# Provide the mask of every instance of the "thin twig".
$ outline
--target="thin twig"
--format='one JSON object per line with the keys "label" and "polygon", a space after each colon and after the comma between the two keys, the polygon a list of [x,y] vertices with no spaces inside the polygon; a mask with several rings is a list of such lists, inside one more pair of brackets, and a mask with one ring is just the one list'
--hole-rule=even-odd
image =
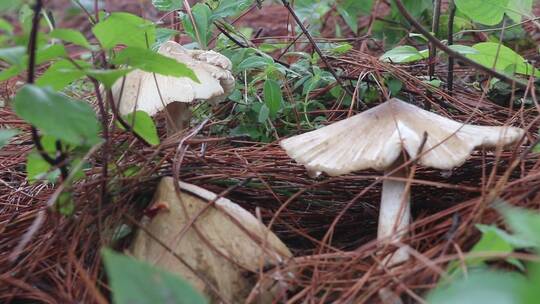
{"label": "thin twig", "polygon": [[[297,15],[287,0],[282,0],[282,2],[285,7],[293,17],[298,26],[299,26],[306,37],[312,45],[315,51],[319,56],[338,83],[350,96],[353,96],[353,92],[351,91],[349,87],[344,84],[340,76],[337,74],[332,65],[326,58],[309,32]],[[358,103],[362,109],[368,108],[362,101],[358,100]]]}
{"label": "thin twig", "polygon": [[[453,32],[454,22],[456,11],[456,7],[453,0],[451,0],[449,4],[449,10],[448,33],[447,42],[449,46],[453,44],[453,36],[454,38]],[[453,94],[454,67],[454,58],[450,55],[448,59],[447,82],[447,88],[449,95]]]}

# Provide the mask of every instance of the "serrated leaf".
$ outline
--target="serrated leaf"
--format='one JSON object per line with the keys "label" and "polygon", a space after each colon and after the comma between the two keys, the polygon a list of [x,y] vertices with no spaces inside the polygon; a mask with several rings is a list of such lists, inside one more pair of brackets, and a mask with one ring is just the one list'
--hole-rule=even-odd
{"label": "serrated leaf", "polygon": [[134,68],[163,75],[166,75],[178,77],[186,77],[190,78],[194,81],[199,82],[199,81],[194,72],[185,64],[147,49],[132,47],[127,47],[119,53],[117,55],[111,62],[117,65],[128,65]]}
{"label": "serrated leaf", "polygon": [[114,304],[160,303],[167,304],[207,304],[206,300],[185,281],[179,277],[171,273],[155,268],[148,264],[114,252],[108,249],[103,249],[101,252],[108,277],[111,289]]}
{"label": "serrated leaf", "polygon": [[0,129],[0,148],[1,148],[7,144],[11,139],[13,137],[20,133],[20,131],[16,129]]}
{"label": "serrated leaf", "polygon": [[482,1],[474,0],[455,0],[454,2],[458,10],[465,15],[474,21],[481,24],[493,26],[498,24],[502,21],[503,17],[507,10],[507,6],[510,0],[480,0]]}
{"label": "serrated leaf", "polygon": [[118,12],[116,13],[112,13],[110,16],[93,27],[92,31],[104,49],[110,49],[118,45],[124,45],[130,47],[146,48],[150,46],[155,42],[156,34],[156,29],[154,23],[129,13]]}
{"label": "serrated leaf", "polygon": [[264,98],[265,103],[269,111],[270,117],[275,118],[278,112],[282,106],[282,94],[279,83],[272,79],[266,79],[263,90]]}
{"label": "serrated leaf", "polygon": [[144,139],[148,143],[152,145],[158,145],[160,142],[156,127],[152,119],[146,112],[142,111],[137,111],[127,115],[123,117],[124,121],[128,123],[132,127],[133,131]]}
{"label": "serrated leaf", "polygon": [[13,99],[14,107],[16,114],[27,122],[35,126],[43,133],[57,138],[68,143],[80,146],[92,146],[100,141],[99,133],[100,125],[93,109],[88,103],[81,101],[74,100],[64,95],[47,88],[43,88],[33,85],[26,85],[21,88]]}
{"label": "serrated leaf", "polygon": [[55,29],[49,34],[52,38],[56,38],[73,44],[81,46],[85,48],[90,49],[91,47],[90,43],[88,41],[81,32],[71,29]]}

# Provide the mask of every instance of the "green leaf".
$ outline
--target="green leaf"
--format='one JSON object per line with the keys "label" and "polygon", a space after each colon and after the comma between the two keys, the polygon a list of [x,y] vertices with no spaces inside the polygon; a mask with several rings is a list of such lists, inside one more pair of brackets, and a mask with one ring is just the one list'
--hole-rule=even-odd
{"label": "green leaf", "polygon": [[238,14],[251,6],[254,1],[252,0],[218,0],[219,4],[216,8],[212,10],[212,20],[215,20],[219,18],[224,18],[234,16]]}
{"label": "green leaf", "polygon": [[[510,253],[517,249],[531,246],[522,246],[525,242],[516,237],[509,234],[505,231],[500,229],[495,226],[477,225],[477,227],[482,233],[482,237],[473,247],[470,252],[473,253],[494,253],[501,254]],[[483,258],[470,258],[466,260],[469,265],[474,265],[493,259],[488,257]],[[514,258],[507,258],[506,261],[521,269],[524,268],[521,262]]]}
{"label": "green leaf", "polygon": [[467,46],[463,45],[450,45],[449,48],[463,55],[478,54],[479,54],[479,51],[472,47]]}
{"label": "green leaf", "polygon": [[13,33],[13,29],[14,29],[12,24],[4,19],[5,18],[0,18],[0,30],[6,32],[4,33],[12,35],[11,34]]}
{"label": "green leaf", "polygon": [[[64,59],[54,62],[36,81],[36,84],[42,87],[49,86],[56,90],[61,90],[74,81],[81,78],[85,75],[84,71],[79,69],[75,67],[71,61]],[[83,68],[90,67],[90,64],[84,61],[79,60],[75,60],[76,64]]]}
{"label": "green leaf", "polygon": [[81,32],[75,30],[69,29],[54,29],[50,34],[51,38],[56,38],[73,44],[81,46],[90,50],[91,46],[87,39],[83,36]]}
{"label": "green leaf", "polygon": [[170,11],[179,10],[184,7],[183,6],[183,1],[181,0],[152,0],[152,3],[157,10],[162,11]]}
{"label": "green leaf", "polygon": [[196,32],[190,18],[187,14],[183,14],[181,17],[184,28],[186,32],[193,40],[198,42],[202,45],[198,46],[203,49],[206,49],[209,40],[211,36],[212,32],[210,28],[212,23],[211,17],[212,13],[209,7],[202,3],[198,3],[192,7],[192,13],[196,26],[199,37],[201,41],[198,41]]}
{"label": "green leaf", "polygon": [[247,58],[240,63],[236,68],[236,70],[240,72],[245,70],[259,68],[263,68],[271,64],[273,64],[273,60],[269,58],[265,57],[256,56],[252,56]]}
{"label": "green leaf", "polygon": [[18,92],[14,98],[14,107],[16,114],[27,122],[33,125],[45,134],[75,145],[82,146],[92,146],[100,141],[99,133],[100,125],[92,108],[88,103],[74,100],[64,95],[47,88],[43,88],[33,85],[24,85]]}
{"label": "green leaf", "polygon": [[127,68],[125,69],[114,69],[108,70],[92,69],[88,69],[84,71],[86,75],[90,76],[94,78],[100,82],[107,88],[111,88],[116,81],[130,72],[134,69]]}
{"label": "green leaf", "polygon": [[403,46],[399,46],[392,49],[383,54],[379,59],[386,62],[403,63],[407,63],[416,61],[421,60],[427,58],[427,55],[424,55],[415,48],[411,46],[405,45]]}
{"label": "green leaf", "polygon": [[75,209],[75,202],[73,199],[72,193],[67,191],[63,191],[59,196],[55,203],[54,207],[61,215],[66,216],[72,216]]}
{"label": "green leaf", "polygon": [[395,96],[400,92],[403,86],[403,84],[399,79],[393,78],[391,78],[386,80],[386,85],[388,88],[390,92],[390,95],[394,97]]}
{"label": "green leaf", "polygon": [[508,1],[508,5],[506,13],[515,23],[519,23],[524,17],[531,18],[535,17],[530,13],[532,12],[533,0],[512,0]]}
{"label": "green leaf", "polygon": [[108,249],[101,250],[111,289],[114,304],[135,304],[152,303],[175,304],[204,304],[208,302],[185,281],[179,277],[171,273],[155,268],[148,264],[114,252]]}
{"label": "green leaf", "polygon": [[266,79],[263,90],[265,103],[269,111],[270,116],[274,118],[276,117],[277,113],[282,107],[282,92],[279,83],[272,79]]}
{"label": "green leaf", "polygon": [[535,245],[536,248],[540,249],[540,214],[526,209],[515,208],[504,205],[498,208],[503,215],[507,223],[519,238],[523,239],[530,242]]}
{"label": "green leaf", "polygon": [[1,148],[6,145],[7,145],[11,138],[15,136],[20,133],[20,131],[16,129],[0,129],[0,148]]}
{"label": "green leaf", "polygon": [[447,286],[440,286],[429,293],[426,299],[428,303],[437,304],[476,304],[480,303],[499,304],[521,304],[521,289],[528,284],[527,280],[522,276],[516,273],[508,272],[482,271],[469,273],[467,278],[459,277]]}
{"label": "green leaf", "polygon": [[126,122],[132,127],[133,131],[144,139],[148,143],[152,145],[158,145],[160,142],[156,127],[152,119],[146,112],[142,111],[137,111],[127,115],[123,117]]}
{"label": "green leaf", "polygon": [[34,151],[27,155],[26,166],[27,179],[31,183],[40,180],[46,180],[52,183],[54,183],[60,175],[60,169],[55,169],[51,171],[51,165],[43,159],[39,153]]}
{"label": "green leaf", "polygon": [[506,12],[509,0],[455,0],[454,2],[459,11],[474,21],[486,25],[497,25],[502,21],[503,17]]}
{"label": "green leaf", "polygon": [[[509,69],[513,72],[527,75],[531,75],[533,71],[533,66],[527,63],[523,57],[504,45],[491,42],[481,42],[472,46],[479,52],[476,54],[468,54],[467,57],[489,68],[494,68],[500,71],[504,71]],[[540,72],[536,70],[535,76],[540,77]]]}
{"label": "green leaf", "polygon": [[155,42],[156,34],[156,29],[154,23],[129,13],[119,12],[113,13],[110,16],[93,27],[92,31],[104,49],[110,49],[118,45],[124,45],[130,47],[147,48]]}
{"label": "green leaf", "polygon": [[351,29],[355,34],[358,30],[358,26],[357,22],[359,15],[363,14],[366,15],[370,14],[373,3],[373,0],[362,1],[354,0],[342,0],[344,1],[339,1],[336,7],[339,13],[346,23]]}
{"label": "green leaf", "polygon": [[6,61],[8,63],[15,65],[21,65],[25,64],[23,59],[26,54],[26,48],[22,46],[17,46],[15,47],[4,48],[0,49],[0,60]]}
{"label": "green leaf", "polygon": [[178,77],[186,77],[190,78],[194,81],[199,82],[199,81],[194,72],[186,65],[173,59],[143,48],[127,47],[119,53],[112,61],[112,63],[119,65],[123,64],[149,72]]}
{"label": "green leaf", "polygon": [[270,111],[266,104],[262,104],[259,109],[257,120],[260,123],[264,123],[269,117]]}

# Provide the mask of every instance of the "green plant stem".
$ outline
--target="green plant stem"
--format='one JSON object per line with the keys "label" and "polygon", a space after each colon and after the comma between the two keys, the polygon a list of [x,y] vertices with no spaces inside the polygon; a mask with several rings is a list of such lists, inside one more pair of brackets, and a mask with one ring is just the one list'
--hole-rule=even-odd
{"label": "green plant stem", "polygon": [[[441,9],[441,0],[435,0],[434,3],[433,15],[432,24],[432,31],[436,37],[437,35],[438,37],[439,28],[439,24]],[[436,47],[432,44],[434,43],[430,43],[429,50],[429,60],[428,70],[429,80],[432,80],[434,75],[435,70],[436,56]]]}
{"label": "green plant stem", "polygon": [[449,56],[453,57],[474,68],[480,71],[484,72],[505,82],[511,85],[515,84],[521,88],[528,88],[528,83],[510,76],[506,75],[480,64],[457,52],[451,49],[436,38],[430,32],[423,28],[421,24],[413,18],[404,6],[401,0],[395,0],[398,9],[403,16],[416,30],[427,38],[429,42],[433,43],[436,47],[444,52]]}

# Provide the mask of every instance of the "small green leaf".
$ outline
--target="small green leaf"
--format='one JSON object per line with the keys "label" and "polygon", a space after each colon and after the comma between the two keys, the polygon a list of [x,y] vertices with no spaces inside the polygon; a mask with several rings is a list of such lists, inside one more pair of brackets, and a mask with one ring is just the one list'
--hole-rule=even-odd
{"label": "small green leaf", "polygon": [[523,17],[534,18],[531,13],[532,12],[533,0],[512,0],[508,1],[508,5],[506,13],[515,23],[520,23]]}
{"label": "small green leaf", "polygon": [[234,16],[238,14],[251,6],[254,0],[218,0],[219,3],[217,7],[212,9],[212,20]]}
{"label": "small green leaf", "polygon": [[14,107],[16,114],[27,122],[33,125],[45,134],[52,136],[71,144],[82,146],[92,146],[100,141],[99,133],[100,125],[92,108],[88,103],[71,99],[64,95],[47,88],[43,88],[33,85],[24,85],[18,92],[14,98]]}
{"label": "small green leaf", "polygon": [[507,7],[509,0],[480,0],[482,1],[474,0],[454,0],[455,4],[459,11],[474,21],[486,25],[497,25],[502,21],[503,17],[507,10]]}
{"label": "small green leaf", "polygon": [[152,119],[146,112],[142,111],[137,111],[127,115],[123,117],[126,122],[131,126],[134,132],[140,136],[147,142],[152,145],[158,145],[160,142],[156,127]]}
{"label": "small green leaf", "polygon": [[[202,3],[197,3],[191,8],[193,17],[196,25],[197,33],[190,18],[187,14],[183,14],[181,17],[184,28],[186,32],[193,40],[198,42],[202,45],[198,46],[203,49],[206,49],[207,45],[212,33],[210,29],[212,22],[211,17],[212,13],[209,7]],[[198,32],[199,37],[201,41],[198,41],[197,36]]]}
{"label": "small green leaf", "polygon": [[157,10],[164,11],[170,11],[179,10],[183,8],[183,1],[181,0],[152,0],[152,3]]}
{"label": "small green leaf", "polygon": [[[481,42],[472,46],[479,52],[476,54],[465,55],[469,58],[487,67],[496,69],[502,71],[509,69],[513,72],[521,74],[530,75],[533,73],[533,66],[526,62],[524,58],[509,48],[501,44],[490,42]],[[536,70],[535,76],[540,77],[540,72]]]}
{"label": "small green leaf", "polygon": [[119,12],[113,13],[110,16],[93,27],[92,31],[104,49],[110,49],[118,45],[124,45],[130,47],[146,48],[152,45],[155,41],[156,29],[154,23],[129,13]]}
{"label": "small green leaf", "polygon": [[269,58],[265,57],[256,56],[252,56],[247,58],[240,63],[236,68],[236,70],[240,72],[245,70],[259,68],[263,68],[271,64],[273,64],[273,60]]}
{"label": "small green leaf", "polygon": [[179,277],[171,273],[155,268],[148,264],[114,252],[108,249],[102,249],[102,254],[112,293],[113,301],[116,304],[151,303],[200,304],[207,304],[206,300],[185,281]]}
{"label": "small green leaf", "polygon": [[51,38],[56,38],[73,44],[81,46],[85,48],[90,49],[91,47],[90,43],[88,41],[83,35],[81,32],[75,30],[69,29],[54,29],[50,34]]}
{"label": "small green leaf", "polygon": [[[81,70],[74,66],[72,62],[66,59],[62,59],[55,62],[36,80],[36,84],[43,87],[49,86],[56,90],[61,90],[74,81],[81,78],[86,74]],[[80,60],[75,60],[76,64],[83,68],[89,67],[91,65],[84,61]]]}
{"label": "small green leaf", "polygon": [[4,48],[0,49],[0,60],[6,61],[8,63],[15,65],[21,65],[25,64],[23,59],[26,54],[26,48],[22,46],[17,46],[15,47]]}
{"label": "small green leaf", "polygon": [[127,68],[125,69],[100,70],[98,69],[88,69],[84,71],[86,75],[90,76],[94,78],[100,82],[107,88],[111,88],[116,81],[130,72],[134,70]]}
{"label": "small green leaf", "polygon": [[14,29],[12,24],[4,19],[5,18],[0,18],[0,31],[4,31],[7,34],[13,34],[13,29]]}
{"label": "small green leaf", "polygon": [[407,63],[416,61],[421,60],[427,58],[427,54],[424,54],[420,52],[415,48],[411,46],[406,45],[402,46],[399,46],[392,49],[383,54],[379,59],[386,62],[403,63]]}
{"label": "small green leaf", "polygon": [[520,299],[523,286],[526,286],[528,282],[524,277],[514,272],[480,271],[482,272],[473,272],[469,274],[467,278],[460,277],[455,280],[448,286],[443,285],[438,287],[429,293],[426,299],[427,303],[440,304],[476,304],[480,303],[501,304],[517,304],[521,303]]}
{"label": "small green leaf", "polygon": [[259,123],[264,123],[269,117],[270,111],[266,104],[262,104],[262,105],[259,110],[258,114],[257,119]]}
{"label": "small green leaf", "polygon": [[60,170],[56,169],[51,171],[51,165],[42,158],[40,154],[35,151],[31,152],[33,153],[28,154],[26,162],[26,168],[27,178],[30,183],[40,180],[47,180],[52,183],[54,183],[60,175]]}
{"label": "small green leaf", "polygon": [[119,53],[112,61],[112,63],[119,65],[123,64],[149,72],[178,77],[186,77],[190,78],[194,81],[199,82],[199,81],[194,72],[186,65],[173,59],[143,48],[127,47]]}
{"label": "small green leaf", "polygon": [[282,94],[279,83],[272,79],[266,79],[264,86],[264,91],[263,89],[265,103],[269,111],[270,116],[275,119],[275,117],[282,106]]}
{"label": "small green leaf", "polygon": [[393,78],[389,78],[391,79],[386,80],[386,84],[390,92],[390,95],[394,97],[395,96],[400,92],[403,86],[403,84],[399,79]]}
{"label": "small green leaf", "polygon": [[478,50],[472,47],[467,46],[463,45],[450,45],[449,48],[463,55],[476,54],[480,53],[479,52]]}
{"label": "small green leaf", "polygon": [[13,137],[20,133],[20,131],[16,129],[0,129],[0,148],[8,144],[8,143],[11,139]]}
{"label": "small green leaf", "polygon": [[540,249],[540,214],[526,209],[521,209],[504,205],[498,208],[503,215],[507,223],[514,232],[519,238],[530,242],[535,245],[535,247]]}

